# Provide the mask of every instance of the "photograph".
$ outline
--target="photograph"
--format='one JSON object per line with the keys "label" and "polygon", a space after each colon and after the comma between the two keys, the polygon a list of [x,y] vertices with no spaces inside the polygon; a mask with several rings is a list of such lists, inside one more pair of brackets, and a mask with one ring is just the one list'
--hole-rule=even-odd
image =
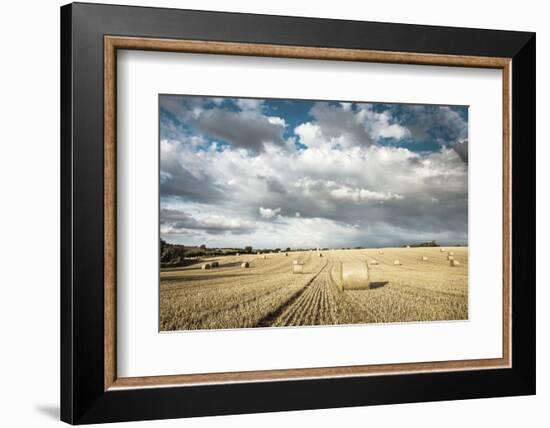
{"label": "photograph", "polygon": [[160,331],[164,331],[384,323],[468,320],[468,106],[408,104],[289,99],[270,99],[161,94],[159,98],[160,175],[159,179]]}

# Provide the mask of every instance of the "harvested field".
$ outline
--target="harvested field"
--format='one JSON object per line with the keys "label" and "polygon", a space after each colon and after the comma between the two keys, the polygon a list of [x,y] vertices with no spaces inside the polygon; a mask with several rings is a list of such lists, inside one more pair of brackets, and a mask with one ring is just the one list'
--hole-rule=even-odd
{"label": "harvested field", "polygon": [[[436,248],[396,248],[325,251],[322,257],[309,251],[270,254],[266,259],[252,253],[198,260],[189,266],[162,270],[160,277],[160,326],[163,331],[182,330],[349,324],[468,319],[468,249],[464,247],[446,248],[453,251],[456,263],[452,267],[447,258],[448,253]],[[367,263],[369,286],[347,289],[342,287],[342,264]],[[216,269],[201,269],[204,264],[216,265]],[[294,273],[295,262],[302,267],[302,272]],[[250,268],[242,269],[242,263],[248,263]],[[393,265],[397,259],[402,265]]]}

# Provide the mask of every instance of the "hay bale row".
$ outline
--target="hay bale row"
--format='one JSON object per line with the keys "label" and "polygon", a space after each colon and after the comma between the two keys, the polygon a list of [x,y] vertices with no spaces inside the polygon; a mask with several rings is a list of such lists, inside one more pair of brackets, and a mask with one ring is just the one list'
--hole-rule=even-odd
{"label": "hay bale row", "polygon": [[363,262],[343,262],[341,266],[341,280],[343,289],[368,289],[370,285],[368,269],[366,262],[362,261]]}
{"label": "hay bale row", "polygon": [[204,263],[201,265],[201,269],[203,270],[207,270],[213,268],[219,267],[219,262],[217,261],[211,261],[213,262]]}

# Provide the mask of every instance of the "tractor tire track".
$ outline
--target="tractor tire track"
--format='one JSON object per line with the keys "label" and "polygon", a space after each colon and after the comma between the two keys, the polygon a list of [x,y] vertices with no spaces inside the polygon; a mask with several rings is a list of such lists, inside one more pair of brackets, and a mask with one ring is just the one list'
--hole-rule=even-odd
{"label": "tractor tire track", "polygon": [[302,325],[326,325],[335,324],[336,320],[333,312],[330,308],[332,305],[328,302],[331,300],[335,301],[336,291],[332,286],[332,277],[331,272],[334,266],[334,260],[329,260],[323,267],[323,268],[309,286],[295,299],[293,303],[284,308],[279,317],[274,321],[274,325],[291,326]]}
{"label": "tractor tire track", "polygon": [[286,301],[281,305],[273,311],[264,316],[258,323],[256,327],[269,327],[273,325],[275,320],[276,320],[284,313],[286,309],[293,305],[303,294],[323,271],[327,265],[329,261],[325,261],[325,263],[319,271],[299,290],[295,293]]}

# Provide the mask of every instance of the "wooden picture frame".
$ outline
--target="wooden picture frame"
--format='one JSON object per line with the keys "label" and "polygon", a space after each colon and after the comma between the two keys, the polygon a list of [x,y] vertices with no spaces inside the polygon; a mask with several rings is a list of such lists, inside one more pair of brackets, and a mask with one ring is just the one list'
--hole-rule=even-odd
{"label": "wooden picture frame", "polygon": [[[62,192],[61,395],[61,419],[73,424],[240,413],[531,394],[535,393],[535,211],[535,35],[530,33],[361,22],[117,6],[77,4],[61,7]],[[118,49],[393,63],[502,69],[503,80],[503,291],[503,358],[395,364],[123,378],[116,375],[116,53]]]}

